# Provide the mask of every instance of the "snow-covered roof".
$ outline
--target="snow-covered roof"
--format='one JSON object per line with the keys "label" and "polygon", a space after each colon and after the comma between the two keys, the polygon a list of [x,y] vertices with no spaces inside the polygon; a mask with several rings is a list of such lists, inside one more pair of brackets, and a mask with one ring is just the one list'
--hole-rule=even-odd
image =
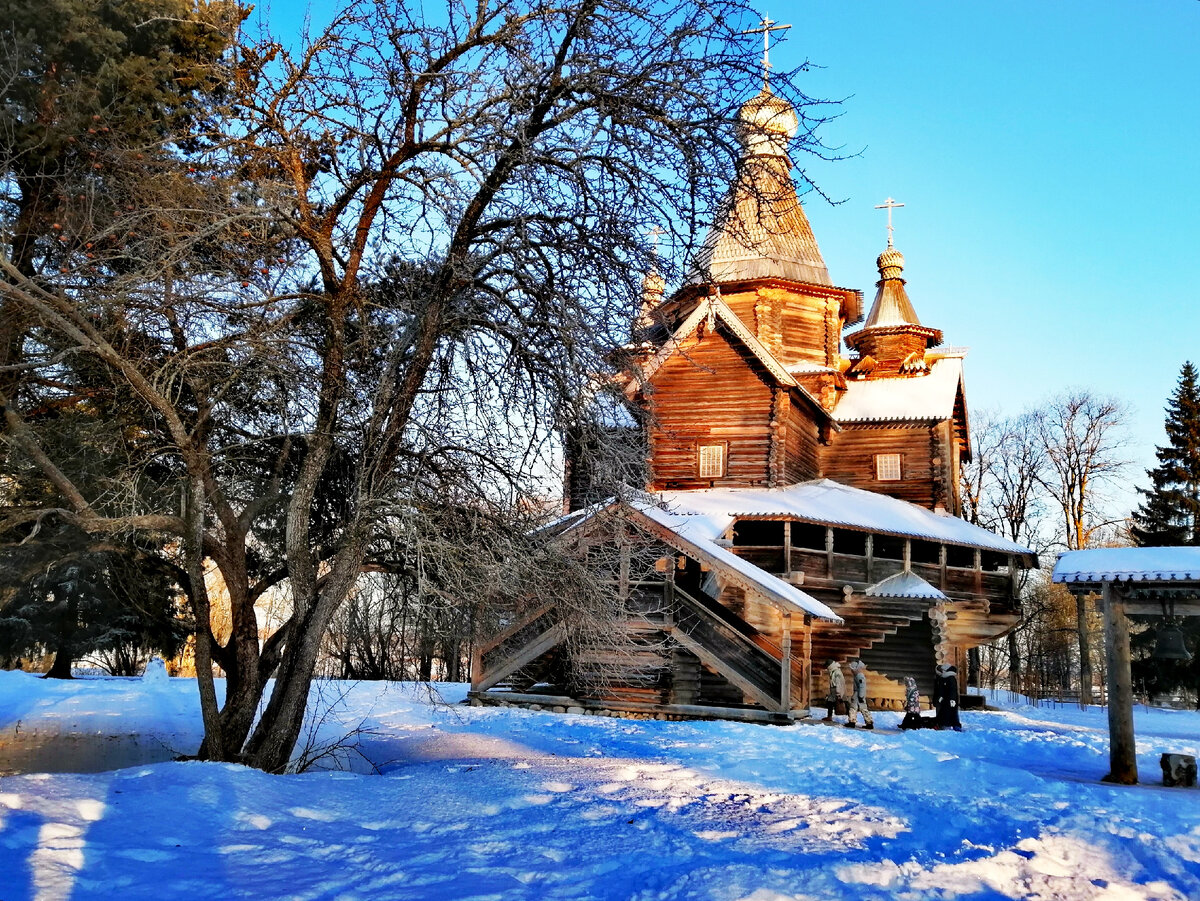
{"label": "snow-covered roof", "polygon": [[849,381],[833,412],[833,418],[837,423],[922,420],[944,420],[952,418],[956,398],[963,381],[963,352],[959,351],[951,355],[938,355],[927,374],[912,377]]}
{"label": "snow-covered roof", "polygon": [[1144,581],[1161,582],[1200,581],[1200,547],[1126,547],[1122,548],[1101,548],[1067,552],[1059,556],[1052,573],[1052,581],[1067,583],[1077,582],[1094,583],[1109,581]]}
{"label": "snow-covered roof", "polygon": [[630,504],[633,509],[675,536],[691,549],[707,557],[720,568],[787,607],[821,618],[840,622],[841,618],[826,605],[803,591],[715,543],[719,535],[713,535],[709,524],[704,517],[697,517],[689,512],[660,506],[651,499]]}
{"label": "snow-covered roof", "polygon": [[925,580],[910,571],[903,571],[887,578],[865,590],[864,594],[870,597],[949,600],[945,594]]}
{"label": "snow-covered roof", "polygon": [[816,480],[778,488],[722,488],[661,492],[662,502],[679,517],[687,517],[691,534],[701,534],[712,540],[722,537],[737,518],[788,518],[817,523],[972,547],[1030,558],[1035,555],[1032,550],[956,517],[937,513],[905,501],[828,480]]}

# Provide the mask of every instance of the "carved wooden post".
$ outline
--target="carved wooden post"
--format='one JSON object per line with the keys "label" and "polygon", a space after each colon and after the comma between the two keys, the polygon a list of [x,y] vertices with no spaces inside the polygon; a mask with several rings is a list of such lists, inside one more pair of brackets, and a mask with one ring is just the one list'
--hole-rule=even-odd
{"label": "carved wooden post", "polygon": [[1111,581],[1103,581],[1101,599],[1104,609],[1105,641],[1108,695],[1108,715],[1110,734],[1110,771],[1103,781],[1123,784],[1136,784],[1138,780],[1133,719],[1133,701],[1128,624],[1126,619],[1124,599]]}
{"label": "carved wooden post", "polygon": [[783,547],[784,559],[783,570],[785,577],[792,572],[792,527],[790,521],[783,521]]}
{"label": "carved wooden post", "polygon": [[792,658],[791,613],[781,609],[782,634],[781,638],[782,660],[780,695],[780,707],[782,712],[787,713],[791,707],[791,684]]}

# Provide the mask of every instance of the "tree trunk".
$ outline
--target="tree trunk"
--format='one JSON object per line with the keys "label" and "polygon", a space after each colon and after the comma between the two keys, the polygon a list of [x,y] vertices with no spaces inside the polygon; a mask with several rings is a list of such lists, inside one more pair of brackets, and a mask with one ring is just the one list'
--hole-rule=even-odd
{"label": "tree trunk", "polygon": [[54,662],[50,670],[45,674],[45,678],[64,679],[72,679],[72,656],[69,649],[61,646],[56,653]]}
{"label": "tree trunk", "polygon": [[1076,597],[1077,614],[1077,629],[1080,663],[1080,705],[1087,708],[1092,702],[1092,684],[1093,674],[1088,627],[1088,613],[1087,596],[1080,595]]}
{"label": "tree trunk", "polygon": [[1022,689],[1021,679],[1022,673],[1021,659],[1015,630],[1008,632],[1007,639],[1009,670],[1009,687],[1011,691],[1019,693]]}

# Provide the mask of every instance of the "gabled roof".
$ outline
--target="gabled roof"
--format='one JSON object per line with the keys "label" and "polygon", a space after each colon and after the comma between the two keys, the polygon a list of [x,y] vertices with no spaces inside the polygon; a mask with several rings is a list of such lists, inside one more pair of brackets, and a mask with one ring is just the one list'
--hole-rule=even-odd
{"label": "gabled roof", "polygon": [[639,387],[648,382],[667,360],[681,349],[683,342],[692,336],[703,322],[710,317],[726,326],[729,330],[763,366],[779,384],[795,389],[802,395],[818,410],[825,413],[819,402],[808,393],[761,341],[747,328],[745,324],[717,293],[710,296],[700,303],[653,356],[641,365],[640,378],[631,379],[625,389],[626,396],[632,397]]}
{"label": "gabled roof", "polygon": [[954,415],[955,403],[960,392],[965,393],[962,362],[965,350],[945,354],[934,360],[928,374],[907,377],[855,380],[849,380],[832,413],[833,420],[840,423],[929,420],[939,421],[951,419]]}
{"label": "gabled roof", "polygon": [[738,518],[791,519],[963,546],[1019,556],[1030,563],[1035,558],[1032,550],[956,517],[937,513],[905,501],[824,479],[794,484],[780,488],[720,488],[661,492],[659,496],[668,509],[688,519],[690,534],[722,538]]}
{"label": "gabled roof", "polygon": [[649,500],[629,505],[635,516],[640,516],[657,527],[655,533],[684,553],[706,562],[719,571],[726,580],[765,597],[787,610],[838,622],[842,619],[826,605],[803,591],[717,544],[700,523],[685,512],[673,511]]}

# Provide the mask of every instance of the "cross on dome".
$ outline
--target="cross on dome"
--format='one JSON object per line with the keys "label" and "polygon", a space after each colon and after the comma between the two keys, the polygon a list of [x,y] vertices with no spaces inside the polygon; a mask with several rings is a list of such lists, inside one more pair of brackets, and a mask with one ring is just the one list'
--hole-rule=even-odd
{"label": "cross on dome", "polygon": [[653,251],[655,256],[657,257],[659,253],[659,238],[667,232],[659,226],[657,225],[643,233],[652,239],[653,243]]}
{"label": "cross on dome", "polygon": [[764,43],[763,60],[763,76],[764,86],[767,86],[771,66],[769,59],[769,36],[772,31],[781,31],[789,29],[791,25],[781,25],[770,19],[768,14],[764,12],[763,18],[758,27],[746,30],[739,33],[744,35],[753,34],[762,34]]}
{"label": "cross on dome", "polygon": [[888,248],[893,248],[893,234],[894,228],[892,222],[892,209],[904,207],[905,204],[896,202],[889,196],[884,203],[875,206],[876,209],[887,209],[888,213],[888,240],[887,244]]}

